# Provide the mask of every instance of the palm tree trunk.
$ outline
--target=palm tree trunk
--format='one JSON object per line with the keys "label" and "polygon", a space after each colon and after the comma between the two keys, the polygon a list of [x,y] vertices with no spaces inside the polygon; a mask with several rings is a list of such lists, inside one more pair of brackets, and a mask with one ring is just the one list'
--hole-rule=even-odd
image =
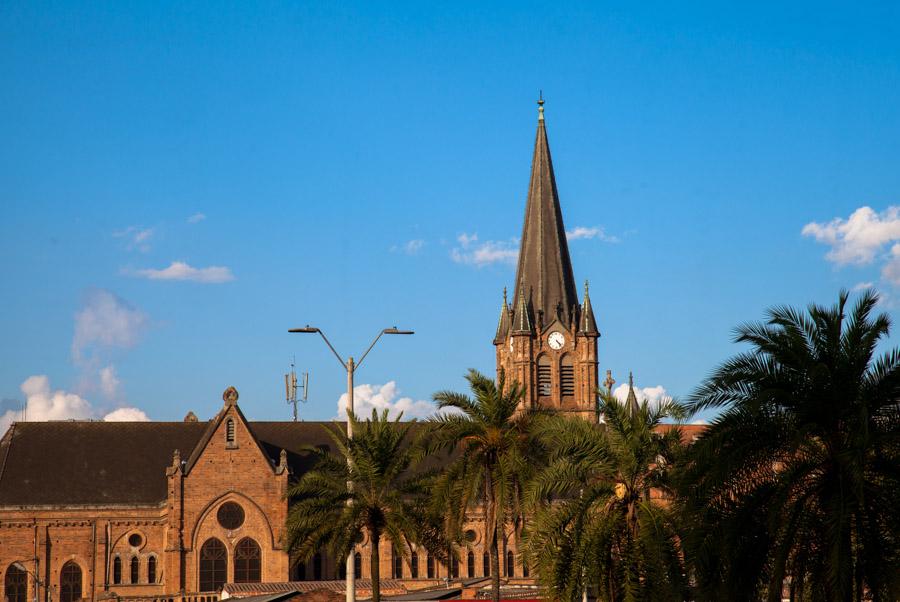
{"label": "palm tree trunk", "polygon": [[370,568],[371,578],[372,602],[380,602],[380,555],[379,551],[380,535],[377,530],[373,530],[371,540],[371,555]]}
{"label": "palm tree trunk", "polygon": [[492,589],[491,596],[492,602],[499,602],[500,598],[500,564],[499,560],[498,531],[501,525],[497,524],[497,529],[493,529],[490,548],[491,576],[491,585]]}

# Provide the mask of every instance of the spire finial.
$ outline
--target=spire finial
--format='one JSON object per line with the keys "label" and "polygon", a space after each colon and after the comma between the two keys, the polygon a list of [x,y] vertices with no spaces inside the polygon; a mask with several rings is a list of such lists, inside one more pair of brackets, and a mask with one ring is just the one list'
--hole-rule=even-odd
{"label": "spire finial", "polygon": [[545,102],[542,97],[542,89],[539,92],[539,100],[537,101],[539,114],[539,121],[544,121],[544,108],[543,106]]}
{"label": "spire finial", "polygon": [[630,370],[629,373],[629,387],[633,387],[633,374]]}
{"label": "spire finial", "polygon": [[585,297],[588,297],[589,291],[589,282],[586,278],[584,287]]}

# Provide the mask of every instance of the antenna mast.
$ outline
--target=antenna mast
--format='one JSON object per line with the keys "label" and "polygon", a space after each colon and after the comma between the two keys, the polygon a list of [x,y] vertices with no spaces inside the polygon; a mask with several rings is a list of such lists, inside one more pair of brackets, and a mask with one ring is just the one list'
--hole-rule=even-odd
{"label": "antenna mast", "polygon": [[302,398],[298,400],[297,394],[298,392],[298,379],[295,370],[295,363],[292,358],[291,366],[291,370],[289,374],[285,374],[285,382],[286,402],[292,405],[293,409],[293,420],[295,423],[298,419],[298,402],[305,403],[308,397],[308,388],[309,372],[302,373]]}

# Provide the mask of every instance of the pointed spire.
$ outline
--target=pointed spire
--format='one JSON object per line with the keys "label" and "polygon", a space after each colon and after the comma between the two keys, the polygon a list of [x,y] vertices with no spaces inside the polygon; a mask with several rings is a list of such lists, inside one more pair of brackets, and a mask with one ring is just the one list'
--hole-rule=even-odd
{"label": "pointed spire", "polygon": [[503,293],[503,300],[501,308],[501,313],[499,319],[494,341],[495,346],[505,341],[509,331],[510,325],[510,311],[507,299],[507,290],[504,286]]}
{"label": "pointed spire", "polygon": [[634,391],[633,382],[633,376],[632,372],[629,372],[629,386],[626,404],[629,414],[633,416],[637,414],[639,411],[640,406],[637,399]]}
{"label": "pointed spire", "polygon": [[514,333],[534,333],[533,324],[530,317],[531,312],[531,308],[526,299],[524,291],[520,291],[518,300],[514,314]]}
{"label": "pointed spire", "polygon": [[[518,300],[521,294],[528,294],[529,310],[543,313],[543,324],[548,325],[558,318],[565,324],[578,322],[572,314],[574,308],[579,306],[573,272],[562,217],[545,125],[542,94],[538,104],[539,115],[525,215],[517,268],[514,299]],[[535,322],[536,314],[532,313],[527,317],[531,323]],[[519,323],[520,319],[517,312],[514,322]]]}
{"label": "pointed spire", "polygon": [[579,327],[579,332],[583,334],[594,335],[599,335],[595,318],[593,312],[589,295],[589,285],[586,279],[584,290],[584,297],[581,309],[581,319]]}

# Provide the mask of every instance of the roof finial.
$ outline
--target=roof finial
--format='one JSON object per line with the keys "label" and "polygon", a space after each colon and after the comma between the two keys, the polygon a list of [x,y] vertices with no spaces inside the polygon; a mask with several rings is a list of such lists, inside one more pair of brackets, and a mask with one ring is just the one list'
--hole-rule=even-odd
{"label": "roof finial", "polygon": [[503,303],[504,307],[508,307],[507,294],[507,287],[504,286],[503,291]]}
{"label": "roof finial", "polygon": [[543,106],[545,102],[542,97],[542,89],[539,92],[539,100],[537,101],[539,114],[539,121],[544,121],[544,108]]}
{"label": "roof finial", "polygon": [[633,388],[633,374],[630,370],[629,372],[629,387],[632,388]]}
{"label": "roof finial", "polygon": [[585,297],[587,298],[589,294],[589,282],[586,278],[584,287]]}

